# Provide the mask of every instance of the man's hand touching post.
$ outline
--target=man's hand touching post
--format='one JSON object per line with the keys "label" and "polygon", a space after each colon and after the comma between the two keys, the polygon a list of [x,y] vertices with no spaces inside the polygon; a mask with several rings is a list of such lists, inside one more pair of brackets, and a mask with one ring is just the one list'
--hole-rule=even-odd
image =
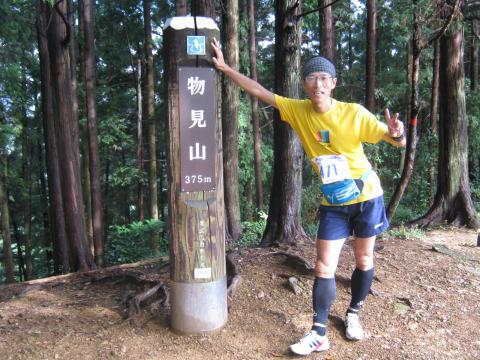
{"label": "man's hand touching post", "polygon": [[231,79],[235,83],[249,94],[256,97],[260,100],[276,108],[275,98],[274,94],[255,81],[245,76],[225,63],[224,57],[220,47],[220,44],[217,39],[214,38],[211,44],[214,54],[214,56],[212,56],[212,60],[216,69],[220,71]]}

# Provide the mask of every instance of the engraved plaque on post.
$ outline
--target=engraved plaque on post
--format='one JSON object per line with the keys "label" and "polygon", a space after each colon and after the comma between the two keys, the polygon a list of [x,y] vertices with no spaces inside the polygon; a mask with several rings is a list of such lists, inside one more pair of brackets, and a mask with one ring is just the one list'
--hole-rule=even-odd
{"label": "engraved plaque on post", "polygon": [[179,67],[179,96],[180,118],[180,150],[181,172],[181,191],[190,192],[210,191],[215,189],[215,164],[216,144],[215,140],[216,118],[216,92],[215,73],[214,68]]}

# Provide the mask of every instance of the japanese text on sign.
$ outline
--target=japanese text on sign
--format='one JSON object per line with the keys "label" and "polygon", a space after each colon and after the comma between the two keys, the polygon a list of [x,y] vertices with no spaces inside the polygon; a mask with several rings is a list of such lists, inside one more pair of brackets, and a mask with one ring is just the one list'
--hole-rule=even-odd
{"label": "japanese text on sign", "polygon": [[180,149],[181,171],[181,190],[186,192],[207,191],[215,189],[215,165],[216,143],[215,139],[216,123],[216,87],[214,70],[209,68],[179,67],[179,94],[180,116]]}

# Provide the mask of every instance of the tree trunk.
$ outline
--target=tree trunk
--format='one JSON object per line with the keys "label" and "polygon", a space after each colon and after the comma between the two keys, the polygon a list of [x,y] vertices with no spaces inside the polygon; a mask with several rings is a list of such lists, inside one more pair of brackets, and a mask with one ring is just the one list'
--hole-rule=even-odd
{"label": "tree trunk", "polygon": [[[292,128],[286,123],[281,120],[278,111],[274,113],[274,154],[273,181],[272,185],[267,225],[261,242],[261,246],[270,246],[274,244],[284,243],[295,244],[298,238],[305,236],[301,221],[302,173],[302,165],[303,153],[300,141]],[[292,21],[301,11],[301,2],[285,0],[275,0],[275,93],[294,98],[299,97],[300,66],[301,26],[299,21]]]}
{"label": "tree trunk", "polygon": [[[432,87],[431,108],[431,132],[432,136],[437,135],[438,100],[439,102],[439,92],[440,52],[440,40],[437,39],[434,43],[434,47],[433,72]],[[432,158],[430,166],[430,177],[431,197],[430,206],[432,206],[434,201],[436,185],[436,161]]]}
{"label": "tree trunk", "polygon": [[175,3],[176,12],[176,16],[186,16],[188,12],[187,7],[187,0],[176,0]]}
{"label": "tree trunk", "polygon": [[[251,97],[252,116],[254,140],[254,160],[255,178],[256,200],[256,206],[258,211],[263,210],[263,183],[262,174],[261,151],[261,145],[262,141],[261,136],[258,108],[258,99],[255,97]],[[257,56],[256,45],[255,7],[255,0],[248,0],[248,13],[249,35],[250,66],[250,77],[257,82],[257,71],[256,60]]]}
{"label": "tree trunk", "polygon": [[[222,83],[222,123],[223,145],[223,164],[225,207],[227,239],[231,240],[233,246],[242,234],[240,211],[239,196],[238,167],[238,111],[239,109],[238,88],[229,78],[224,76]],[[225,58],[227,63],[234,69],[238,69],[239,65],[238,30],[239,19],[238,10],[238,0],[222,1],[223,36],[224,35],[223,43],[225,46]]]}
{"label": "tree trunk", "polygon": [[143,180],[144,162],[143,139],[143,110],[141,73],[142,63],[140,54],[137,59],[137,78],[136,76],[137,84],[137,166],[139,173],[139,178],[137,188],[137,195],[138,217],[139,221],[145,221],[144,206],[144,191]]}
{"label": "tree trunk", "polygon": [[215,6],[215,1],[213,0],[194,0],[192,3],[192,15],[197,16],[202,16],[209,17],[215,20],[216,15]]}
{"label": "tree trunk", "polygon": [[325,7],[322,9],[321,18],[320,35],[321,39],[320,48],[322,55],[328,58],[333,62],[335,62],[335,53],[336,47],[335,34],[335,30],[333,18],[333,11],[332,6],[326,6],[331,4],[332,0],[319,0],[318,5]]}
{"label": "tree trunk", "polygon": [[471,43],[470,74],[470,87],[472,92],[476,92],[478,88],[478,73],[479,61],[478,56],[479,52],[478,45],[478,39],[480,35],[480,20],[475,18],[471,21],[472,33],[471,39]]}
{"label": "tree trunk", "polygon": [[[151,21],[151,0],[143,0],[145,39],[146,66],[147,86],[147,118],[149,126],[149,132],[148,136],[149,140],[149,146],[150,164],[149,162],[150,178],[149,182],[150,190],[150,214],[152,220],[159,220],[158,211],[158,200],[157,179],[156,126],[154,96],[154,79],[153,56],[152,48],[153,48]],[[151,250],[155,253],[158,249],[159,236],[156,234],[152,236],[151,245]]]}
{"label": "tree trunk", "polygon": [[84,0],[84,52],[85,74],[86,97],[89,149],[89,166],[91,193],[93,236],[95,262],[98,267],[105,267],[103,239],[103,220],[100,178],[100,165],[98,139],[96,101],[96,72],[95,49],[93,0]]}
{"label": "tree trunk", "polygon": [[375,98],[376,76],[376,44],[377,38],[376,34],[377,20],[376,0],[367,0],[367,34],[366,67],[366,96],[365,105],[368,110],[373,113],[375,112]]}
{"label": "tree trunk", "polygon": [[410,109],[409,120],[407,130],[407,142],[405,159],[405,163],[403,167],[401,177],[390,200],[387,210],[387,217],[390,222],[410,182],[413,173],[413,169],[416,153],[416,146],[418,141],[417,130],[417,118],[419,114],[420,108],[419,79],[420,73],[420,57],[421,53],[420,38],[420,29],[417,14],[414,12],[414,28],[412,44],[412,60],[410,100],[409,111]]}
{"label": "tree trunk", "polygon": [[[11,247],[10,226],[8,199],[6,188],[7,170],[7,158],[6,154],[0,153],[0,216],[3,245],[3,258],[5,277],[5,283],[11,283],[15,282],[14,271],[13,256]],[[0,146],[0,150],[4,148],[4,146]],[[4,121],[1,118],[0,121]]]}
{"label": "tree trunk", "polygon": [[58,12],[62,13],[65,18],[65,3],[57,3],[56,8],[51,11],[51,21],[48,30],[48,39],[52,77],[53,97],[56,133],[59,147],[59,162],[62,166],[61,169],[62,189],[68,237],[72,246],[77,268],[83,271],[90,270],[94,265],[92,257],[88,250],[84,212],[84,204],[81,189],[78,156],[79,149],[73,135],[71,95],[70,64],[68,46],[67,27]]}
{"label": "tree trunk", "polygon": [[[77,91],[78,87],[77,76],[77,57],[75,33],[75,29],[74,9],[72,0],[67,0],[67,17],[69,29],[70,39],[68,46],[70,63],[70,72],[71,94],[72,118],[72,135],[75,148],[80,148],[80,134],[79,119],[78,108],[79,110]],[[77,157],[77,161],[80,165],[80,152],[77,152],[76,157]]]}
{"label": "tree trunk", "polygon": [[48,180],[49,205],[52,216],[52,242],[55,273],[65,273],[70,272],[69,247],[66,231],[63,199],[60,176],[59,159],[56,136],[55,133],[53,96],[52,92],[53,88],[50,67],[50,58],[46,32],[48,19],[47,12],[47,5],[41,0],[37,0],[37,34],[39,49],[40,68],[43,122]]}
{"label": "tree trunk", "polygon": [[463,52],[463,29],[460,24],[454,24],[456,29],[450,28],[441,39],[440,58],[440,88],[439,151],[438,184],[436,196],[433,205],[423,217],[412,222],[411,225],[417,225],[421,227],[425,227],[446,222],[456,225],[466,225],[477,230],[480,226],[471,197],[468,174],[468,142],[463,140],[468,139],[467,129],[468,121],[467,117],[464,87]]}

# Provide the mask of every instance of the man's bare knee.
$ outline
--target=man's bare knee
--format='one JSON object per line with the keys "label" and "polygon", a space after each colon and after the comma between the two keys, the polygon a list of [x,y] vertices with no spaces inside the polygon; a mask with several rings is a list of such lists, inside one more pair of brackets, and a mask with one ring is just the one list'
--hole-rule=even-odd
{"label": "man's bare knee", "polygon": [[336,268],[335,267],[330,265],[330,266],[321,260],[317,260],[316,262],[315,269],[315,275],[318,277],[326,278],[330,278],[334,277]]}

